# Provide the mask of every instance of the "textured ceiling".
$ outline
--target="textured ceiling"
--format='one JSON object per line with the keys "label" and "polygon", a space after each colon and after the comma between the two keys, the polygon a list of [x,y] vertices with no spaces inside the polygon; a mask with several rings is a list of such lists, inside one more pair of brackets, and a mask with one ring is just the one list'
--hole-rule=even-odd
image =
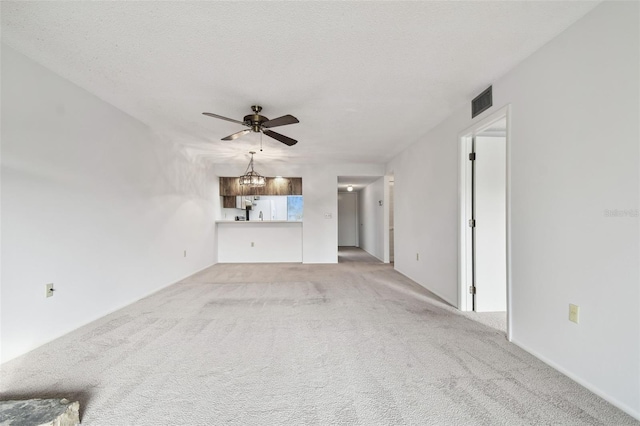
{"label": "textured ceiling", "polygon": [[205,111],[241,120],[255,103],[263,105],[263,114],[271,119],[288,113],[296,116],[301,123],[273,129],[300,141],[291,148],[264,136],[264,151],[255,156],[262,162],[294,161],[300,163],[349,162],[381,163],[388,161],[526,57],[593,8],[598,2],[573,1],[565,2],[225,2],[1,2],[3,42],[150,126],[153,130],[183,145],[188,153],[215,163],[238,161],[245,164],[248,150],[259,148],[259,134],[251,134],[230,143],[219,139],[242,129],[240,125],[203,116]]}

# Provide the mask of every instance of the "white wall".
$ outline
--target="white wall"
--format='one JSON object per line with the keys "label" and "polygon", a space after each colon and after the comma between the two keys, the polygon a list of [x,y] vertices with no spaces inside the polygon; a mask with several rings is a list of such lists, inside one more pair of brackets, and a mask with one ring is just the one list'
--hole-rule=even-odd
{"label": "white wall", "polygon": [[[387,165],[395,174],[396,268],[452,303],[456,304],[457,146],[459,133],[499,108],[511,103],[510,156],[512,315],[513,341],[634,416],[640,419],[640,333],[639,218],[635,215],[639,206],[639,83],[639,4],[635,2],[604,2],[494,84],[494,107],[473,121],[467,104]],[[568,303],[581,305],[580,325],[568,321]],[[626,216],[607,216],[607,210],[631,213]],[[415,251],[421,251],[421,262],[415,261]]]}
{"label": "white wall", "polygon": [[[385,259],[385,249],[384,244],[385,238],[385,228],[384,221],[385,207],[384,203],[385,197],[384,193],[385,187],[385,180],[383,176],[381,178],[363,188],[359,192],[358,204],[360,228],[359,227],[360,241],[360,248],[384,262]],[[381,199],[383,201],[383,205],[378,204]]]}
{"label": "white wall", "polygon": [[[383,174],[384,166],[379,164],[342,164],[328,165],[306,164],[262,164],[259,156],[255,156],[255,168],[261,175],[270,176],[281,175],[285,176],[302,177],[304,204],[303,233],[303,263],[337,263],[338,232],[337,227],[337,182],[338,176],[379,176]],[[236,176],[242,173],[246,167],[241,165],[215,164],[215,172],[217,176]]]}
{"label": "white wall", "polygon": [[[212,264],[216,259],[213,216],[219,205],[217,180],[204,166],[191,161],[169,142],[155,135],[143,124],[3,45],[2,50],[2,188],[1,357],[6,361]],[[45,283],[55,283],[55,296],[45,299]]]}
{"label": "white wall", "polygon": [[[456,144],[457,132],[465,127],[467,113],[466,109],[463,114],[457,114],[435,128],[419,142],[412,145],[388,164],[388,171],[394,173],[394,259],[395,269],[427,288],[453,305],[457,306],[457,201],[457,148]],[[415,260],[418,253],[420,260]]]}

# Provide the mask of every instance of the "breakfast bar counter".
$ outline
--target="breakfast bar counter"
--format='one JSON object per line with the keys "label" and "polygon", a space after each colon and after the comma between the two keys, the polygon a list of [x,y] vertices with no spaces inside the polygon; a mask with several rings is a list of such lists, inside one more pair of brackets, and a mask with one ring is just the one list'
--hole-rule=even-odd
{"label": "breakfast bar counter", "polygon": [[302,221],[226,221],[216,221],[218,248],[218,263],[302,263]]}

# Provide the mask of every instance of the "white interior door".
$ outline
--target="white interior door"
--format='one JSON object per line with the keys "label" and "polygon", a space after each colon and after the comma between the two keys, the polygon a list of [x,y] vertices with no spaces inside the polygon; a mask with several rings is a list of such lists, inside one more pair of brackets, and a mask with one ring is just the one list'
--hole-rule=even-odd
{"label": "white interior door", "polygon": [[474,187],[475,219],[476,223],[474,240],[475,246],[475,284],[476,290],[474,307],[477,312],[506,311],[506,272],[507,268],[506,261],[506,136],[485,136],[481,134],[475,137]]}
{"label": "white interior door", "polygon": [[357,233],[357,193],[338,193],[338,246],[358,246]]}

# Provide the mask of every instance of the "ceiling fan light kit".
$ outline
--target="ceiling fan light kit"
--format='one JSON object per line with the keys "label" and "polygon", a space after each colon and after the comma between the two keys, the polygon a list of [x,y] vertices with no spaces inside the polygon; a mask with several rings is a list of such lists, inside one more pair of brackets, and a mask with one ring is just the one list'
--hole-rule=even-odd
{"label": "ceiling fan light kit", "polygon": [[291,146],[296,144],[297,140],[293,139],[268,129],[275,127],[292,124],[299,123],[297,118],[289,114],[271,120],[260,114],[262,107],[255,104],[252,108],[253,114],[246,115],[242,121],[237,120],[211,113],[203,112],[204,115],[228,121],[248,127],[248,129],[245,129],[221,139],[226,141],[233,140],[252,132],[263,134],[277,140],[286,145]]}

